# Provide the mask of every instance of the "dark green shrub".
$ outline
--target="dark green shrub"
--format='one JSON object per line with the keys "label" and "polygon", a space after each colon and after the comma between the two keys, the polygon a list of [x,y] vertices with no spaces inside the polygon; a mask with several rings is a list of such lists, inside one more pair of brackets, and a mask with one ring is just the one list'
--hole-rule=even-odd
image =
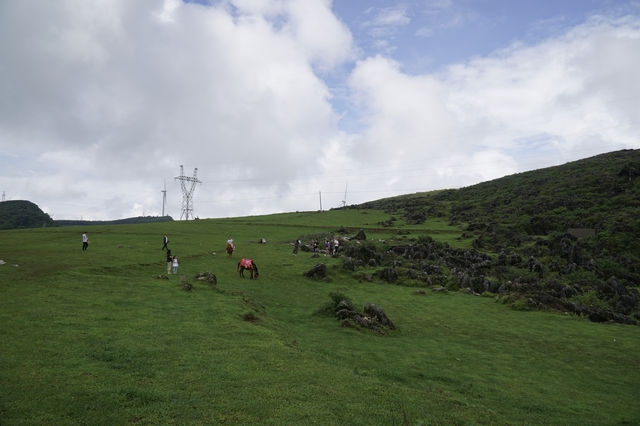
{"label": "dark green shrub", "polygon": [[243,321],[244,320],[245,321],[251,322],[255,322],[259,320],[259,319],[253,311],[248,311],[242,314]]}
{"label": "dark green shrub", "polygon": [[324,305],[316,312],[317,314],[328,315],[332,316],[335,315],[336,307],[342,302],[346,302],[349,307],[353,309],[353,303],[351,299],[347,296],[339,292],[332,292],[328,294],[332,302],[328,302]]}

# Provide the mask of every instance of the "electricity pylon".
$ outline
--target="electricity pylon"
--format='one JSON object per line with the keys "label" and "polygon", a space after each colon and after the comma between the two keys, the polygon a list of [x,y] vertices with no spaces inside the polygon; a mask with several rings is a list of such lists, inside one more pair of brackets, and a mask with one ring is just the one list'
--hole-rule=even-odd
{"label": "electricity pylon", "polygon": [[185,220],[189,220],[190,217],[193,218],[193,195],[195,188],[198,183],[203,183],[197,179],[197,168],[194,169],[193,177],[185,176],[183,169],[183,165],[180,165],[180,176],[174,178],[180,182],[183,195],[182,206],[182,211],[180,219],[185,218]]}

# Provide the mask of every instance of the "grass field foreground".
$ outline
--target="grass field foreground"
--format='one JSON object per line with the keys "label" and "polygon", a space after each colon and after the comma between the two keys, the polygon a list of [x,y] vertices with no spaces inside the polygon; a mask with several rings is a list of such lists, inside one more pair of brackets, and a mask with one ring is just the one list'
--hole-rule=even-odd
{"label": "grass field foreground", "polygon": [[[377,223],[387,217],[381,211],[337,211],[155,224],[57,228],[1,231],[0,282],[0,424],[14,424],[422,424],[640,424],[640,328],[617,324],[595,324],[576,317],[549,312],[519,312],[488,297],[476,297],[453,292],[416,294],[416,288],[362,281],[341,268],[340,258],[312,258],[309,253],[292,254],[290,243],[300,236],[346,228],[364,228],[370,240],[395,238],[393,229],[382,229]],[[334,292],[345,294],[360,308],[369,301],[382,307],[398,328],[384,335],[342,327],[337,319],[316,314]],[[465,245],[446,224],[427,221],[422,229],[413,225],[410,232]],[[171,249],[180,259],[179,273],[168,280],[156,278],[167,271],[160,238],[167,231]],[[240,279],[235,265],[242,256],[254,259],[261,269],[259,280]],[[329,266],[330,281],[313,281],[301,275],[320,260]],[[192,279],[195,274],[210,271],[217,276],[217,286]],[[238,246],[231,259],[224,254],[224,244],[231,235]],[[90,242],[88,252],[81,253],[81,232],[87,230]],[[181,276],[194,286],[191,291],[183,291]],[[256,244],[264,236],[268,244]]]}

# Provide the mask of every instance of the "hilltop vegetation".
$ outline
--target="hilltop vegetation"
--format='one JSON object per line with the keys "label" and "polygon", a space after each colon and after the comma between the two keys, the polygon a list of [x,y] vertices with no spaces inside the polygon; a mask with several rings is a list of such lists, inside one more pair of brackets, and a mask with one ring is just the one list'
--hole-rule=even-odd
{"label": "hilltop vegetation", "polygon": [[54,223],[50,216],[42,211],[37,205],[31,202],[22,200],[0,201],[0,229],[5,229],[28,228],[54,226]]}

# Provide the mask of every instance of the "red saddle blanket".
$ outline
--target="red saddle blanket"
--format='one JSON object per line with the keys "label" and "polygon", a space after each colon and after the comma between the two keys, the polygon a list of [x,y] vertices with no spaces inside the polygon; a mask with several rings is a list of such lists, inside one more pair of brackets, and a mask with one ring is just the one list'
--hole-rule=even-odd
{"label": "red saddle blanket", "polygon": [[247,268],[251,268],[253,263],[251,259],[248,259],[244,258],[240,260],[240,266]]}

